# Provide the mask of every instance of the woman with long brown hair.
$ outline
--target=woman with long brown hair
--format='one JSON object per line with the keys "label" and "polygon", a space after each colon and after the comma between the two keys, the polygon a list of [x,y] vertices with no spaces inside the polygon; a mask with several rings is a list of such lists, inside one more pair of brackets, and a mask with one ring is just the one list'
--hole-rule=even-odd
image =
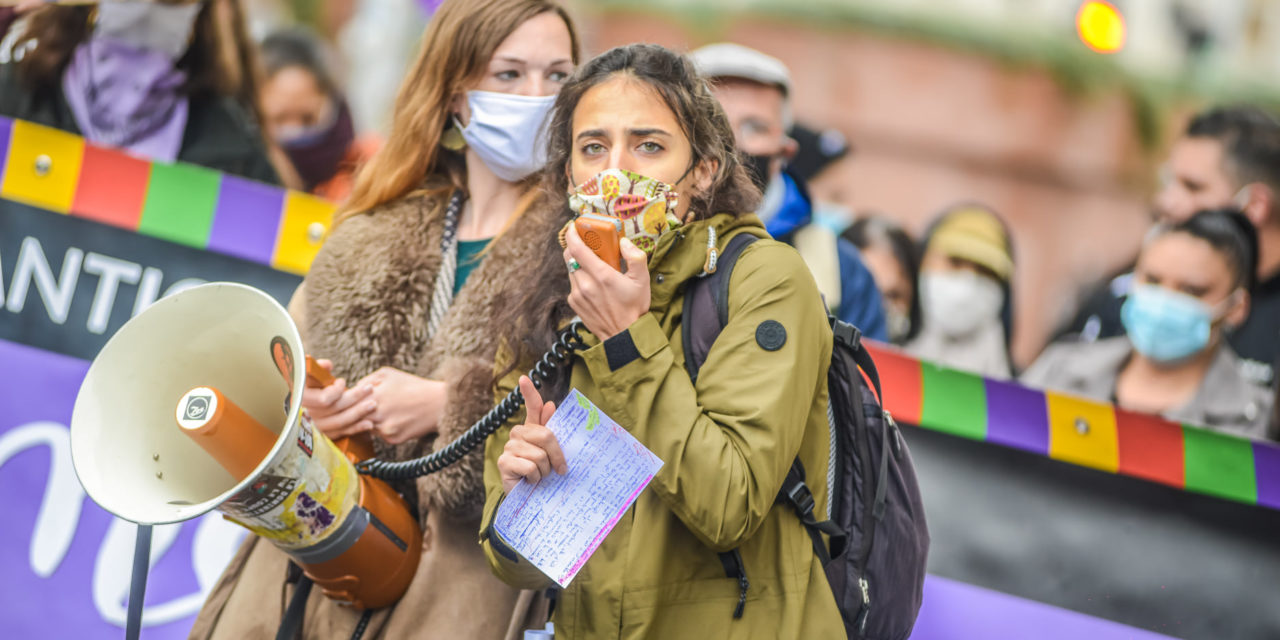
{"label": "woman with long brown hair", "polygon": [[31,12],[14,46],[16,62],[0,65],[0,115],[34,122],[84,136],[92,142],[123,148],[138,155],[166,162],[181,161],[269,183],[281,182],[259,128],[256,62],[246,31],[240,0],[174,1],[140,0],[106,0],[95,5],[49,5]]}
{"label": "woman with long brown hair", "polygon": [[[302,402],[319,428],[332,438],[371,432],[382,459],[417,457],[453,440],[491,407],[493,370],[499,341],[510,329],[494,324],[493,313],[528,283],[528,269],[540,250],[527,239],[555,234],[562,216],[544,202],[531,177],[543,162],[539,135],[555,95],[576,64],[578,43],[565,10],[546,0],[448,0],[433,17],[421,49],[399,93],[388,142],[360,172],[351,197],[291,305],[308,349],[339,377],[331,386],[305,392]],[[309,595],[301,631],[304,638],[350,637],[358,624],[367,623],[367,637],[518,638],[534,594],[507,587],[490,574],[475,536],[484,500],[481,455],[477,452],[445,470],[396,488],[416,507],[422,529],[422,558],[413,582],[398,604],[365,616],[326,599],[317,589]],[[237,554],[196,621],[193,637],[241,638],[274,635],[293,592],[289,559],[270,545],[251,538]]]}

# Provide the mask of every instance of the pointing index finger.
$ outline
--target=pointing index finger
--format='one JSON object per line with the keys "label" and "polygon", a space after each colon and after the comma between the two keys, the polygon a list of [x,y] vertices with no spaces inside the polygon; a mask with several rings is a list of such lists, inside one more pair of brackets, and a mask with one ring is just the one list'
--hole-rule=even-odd
{"label": "pointing index finger", "polygon": [[519,380],[519,387],[525,401],[528,418],[528,422],[532,424],[546,424],[541,420],[543,403],[540,393],[528,376],[521,376]]}

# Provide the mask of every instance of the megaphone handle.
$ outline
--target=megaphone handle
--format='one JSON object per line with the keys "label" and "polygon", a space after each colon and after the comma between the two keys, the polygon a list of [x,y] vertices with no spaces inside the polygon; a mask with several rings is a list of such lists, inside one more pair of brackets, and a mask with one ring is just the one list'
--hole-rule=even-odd
{"label": "megaphone handle", "polygon": [[312,388],[323,388],[334,382],[335,378],[330,371],[321,366],[315,359],[308,355],[305,357],[306,375],[306,386]]}
{"label": "megaphone handle", "polygon": [[[350,459],[355,462],[371,458],[375,455],[372,438],[369,434],[365,433],[334,440],[335,445]],[[306,386],[312,388],[321,388],[327,386],[335,381],[335,377],[308,354],[305,358],[306,374]]]}

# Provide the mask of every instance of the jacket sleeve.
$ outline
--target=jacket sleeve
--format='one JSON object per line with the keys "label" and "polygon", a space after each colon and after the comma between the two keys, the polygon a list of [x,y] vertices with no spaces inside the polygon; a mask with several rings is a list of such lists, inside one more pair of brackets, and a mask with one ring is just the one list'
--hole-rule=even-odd
{"label": "jacket sleeve", "polygon": [[838,238],[837,244],[841,276],[841,302],[838,316],[841,320],[858,328],[865,336],[884,342],[888,340],[887,327],[881,294],[871,273],[862,261],[856,246],[844,238]]}
{"label": "jacket sleeve", "polygon": [[590,398],[665,462],[649,486],[703,543],[719,552],[733,549],[752,536],[769,513],[789,467],[799,451],[815,398],[824,391],[832,340],[823,305],[811,275],[797,253],[783,244],[761,241],[743,251],[731,279],[728,321],[702,367],[695,387],[676,352],[682,349],[678,331],[670,340],[652,312],[641,317],[628,330],[582,353],[598,392]]}
{"label": "jacket sleeve", "polygon": [[[553,581],[512,549],[494,529],[493,524],[496,512],[504,496],[497,464],[497,460],[509,439],[511,427],[522,422],[526,413],[522,409],[519,414],[485,441],[484,480],[485,496],[479,541],[492,571],[501,580],[514,587],[528,589],[539,589],[553,586]],[[515,388],[520,374],[518,370],[503,378],[498,385],[496,398],[502,398]]]}

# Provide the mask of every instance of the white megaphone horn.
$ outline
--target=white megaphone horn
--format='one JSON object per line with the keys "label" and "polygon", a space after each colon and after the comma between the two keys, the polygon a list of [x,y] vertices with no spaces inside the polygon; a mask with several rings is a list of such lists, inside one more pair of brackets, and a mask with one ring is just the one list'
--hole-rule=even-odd
{"label": "white megaphone horn", "polygon": [[76,473],[88,495],[110,513],[143,526],[187,521],[214,509],[288,553],[328,596],[361,609],[388,606],[403,594],[416,571],[421,547],[419,526],[398,494],[383,482],[355,472],[353,443],[334,444],[314,427],[299,404],[307,378],[299,332],[287,312],[270,296],[250,286],[211,282],[162,299],[124,325],[95,358],[77,397],[71,425],[71,452]]}

